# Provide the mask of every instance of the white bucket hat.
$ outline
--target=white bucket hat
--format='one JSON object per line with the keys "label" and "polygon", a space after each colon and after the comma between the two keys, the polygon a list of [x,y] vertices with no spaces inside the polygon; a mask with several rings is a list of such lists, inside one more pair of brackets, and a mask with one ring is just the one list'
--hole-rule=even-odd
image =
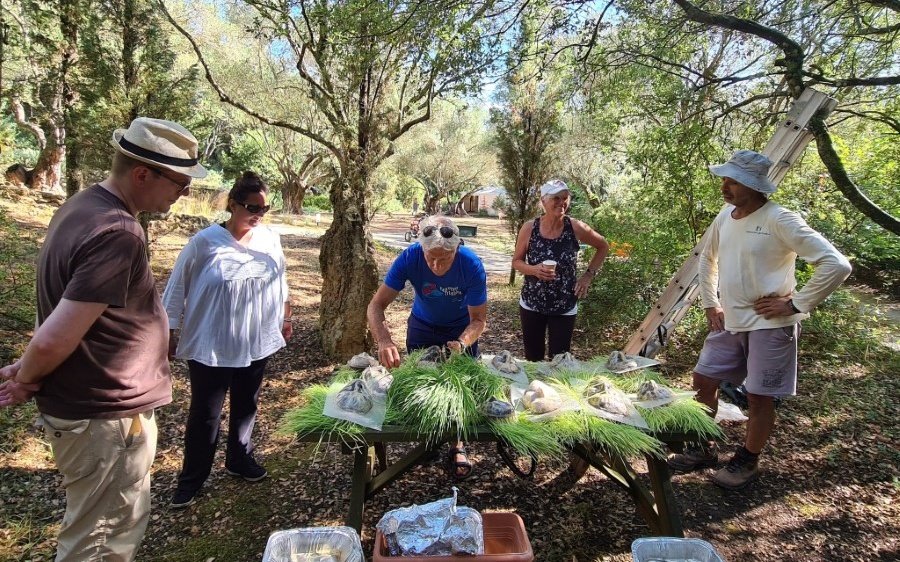
{"label": "white bucket hat", "polygon": [[136,160],[173,171],[194,178],[204,178],[208,172],[198,161],[198,141],[188,130],[176,123],[169,121],[144,117],[138,117],[132,121],[128,129],[116,129],[113,134],[111,144],[116,150]]}
{"label": "white bucket hat", "polygon": [[568,187],[566,183],[561,180],[555,179],[547,182],[543,184],[540,188],[540,193],[541,197],[552,195],[554,195],[562,191],[568,191]]}
{"label": "white bucket hat", "polygon": [[770,194],[776,192],[776,186],[768,177],[769,170],[773,163],[766,155],[749,150],[737,150],[729,161],[723,164],[709,166],[710,172],[719,177],[727,177],[749,188],[764,194]]}

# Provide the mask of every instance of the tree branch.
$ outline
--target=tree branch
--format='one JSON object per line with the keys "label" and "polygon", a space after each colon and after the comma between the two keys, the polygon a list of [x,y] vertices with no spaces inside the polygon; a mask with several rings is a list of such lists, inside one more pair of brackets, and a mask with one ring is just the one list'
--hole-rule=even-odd
{"label": "tree branch", "polygon": [[777,30],[754,21],[725,14],[708,12],[685,0],[674,0],[684,11],[687,18],[696,22],[750,34],[766,40],[778,46],[785,53],[784,66],[789,90],[794,98],[798,98],[804,89],[803,76],[804,51],[800,45],[786,35]]}
{"label": "tree branch", "polygon": [[885,112],[872,110],[868,111],[858,111],[846,109],[836,109],[834,113],[841,113],[867,119],[873,121],[882,123],[893,129],[895,133],[900,134],[900,120]]}
{"label": "tree branch", "polygon": [[867,0],[866,3],[881,7],[887,8],[900,13],[900,0]]}
{"label": "tree branch", "polygon": [[818,113],[810,120],[808,127],[815,137],[819,156],[839,190],[855,207],[874,222],[896,235],[900,236],[900,221],[883,210],[862,193],[859,188],[848,175],[840,158],[833,146],[830,135],[822,117]]}
{"label": "tree branch", "polygon": [[817,83],[825,84],[836,87],[871,86],[879,86],[900,85],[900,76],[868,77],[830,78],[826,77],[821,74],[809,71],[804,71],[803,74],[811,78]]}
{"label": "tree branch", "polygon": [[21,100],[14,96],[10,98],[10,102],[13,116],[16,123],[19,127],[30,134],[35,137],[39,150],[42,151],[46,148],[47,142],[45,134],[41,128],[36,124],[29,122],[25,115],[25,110]]}
{"label": "tree branch", "polygon": [[302,126],[266,116],[231,98],[216,81],[196,41],[182,26],[177,23],[167,9],[163,1],[159,0],[157,4],[171,24],[175,27],[178,32],[188,40],[204,69],[207,80],[211,86],[218,95],[220,100],[236,108],[266,124],[292,130],[320,144],[338,157],[340,157],[340,152],[337,146],[321,135]]}

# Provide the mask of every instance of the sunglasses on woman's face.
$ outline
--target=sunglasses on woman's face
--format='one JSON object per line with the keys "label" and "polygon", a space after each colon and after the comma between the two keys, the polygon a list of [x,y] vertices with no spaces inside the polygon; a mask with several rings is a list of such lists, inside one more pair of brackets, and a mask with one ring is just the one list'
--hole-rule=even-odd
{"label": "sunglasses on woman's face", "polygon": [[436,231],[439,231],[441,236],[448,239],[454,236],[455,232],[451,227],[447,226],[443,226],[439,227],[435,226],[428,226],[423,230],[423,234],[425,237],[429,237],[433,235]]}
{"label": "sunglasses on woman's face", "polygon": [[271,206],[269,205],[262,206],[253,204],[248,204],[240,202],[234,201],[239,205],[245,208],[249,213],[254,214],[265,214],[270,210]]}

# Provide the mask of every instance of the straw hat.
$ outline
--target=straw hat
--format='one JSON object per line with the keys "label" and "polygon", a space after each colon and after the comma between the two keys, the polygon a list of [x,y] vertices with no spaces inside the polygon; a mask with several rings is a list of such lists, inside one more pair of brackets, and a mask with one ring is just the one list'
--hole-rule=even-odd
{"label": "straw hat", "polygon": [[113,134],[111,144],[118,151],[136,160],[161,168],[165,168],[193,178],[204,178],[208,172],[198,161],[198,142],[190,132],[179,124],[169,121],[144,117],[138,117],[132,121],[128,129],[116,129]]}
{"label": "straw hat", "polygon": [[768,177],[769,170],[773,163],[766,155],[749,150],[740,150],[735,152],[729,161],[723,164],[709,166],[711,173],[719,177],[727,177],[751,189],[764,194],[770,194],[775,192],[776,186]]}

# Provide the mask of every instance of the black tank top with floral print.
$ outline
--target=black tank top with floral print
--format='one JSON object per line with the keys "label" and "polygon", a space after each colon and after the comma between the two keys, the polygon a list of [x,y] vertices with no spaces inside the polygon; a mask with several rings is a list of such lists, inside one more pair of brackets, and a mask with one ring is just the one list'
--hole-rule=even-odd
{"label": "black tank top with floral print", "polygon": [[535,218],[526,254],[526,262],[530,265],[537,265],[546,260],[553,260],[557,262],[556,271],[556,281],[541,281],[536,276],[526,275],[522,291],[522,299],[529,308],[545,314],[563,314],[571,310],[577,303],[575,292],[577,256],[580,248],[570,217],[565,216],[562,234],[554,239],[543,238],[540,233],[540,218]]}

